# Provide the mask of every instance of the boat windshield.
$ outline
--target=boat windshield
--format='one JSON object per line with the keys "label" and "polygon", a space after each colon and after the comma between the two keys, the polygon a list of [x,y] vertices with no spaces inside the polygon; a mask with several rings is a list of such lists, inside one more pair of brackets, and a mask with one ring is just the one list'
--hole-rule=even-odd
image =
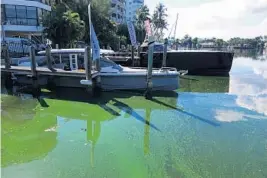
{"label": "boat windshield", "polygon": [[121,66],[110,60],[106,58],[101,58],[100,62],[100,66],[101,68],[106,67],[112,67],[114,69],[118,69],[116,70],[122,71],[123,69]]}

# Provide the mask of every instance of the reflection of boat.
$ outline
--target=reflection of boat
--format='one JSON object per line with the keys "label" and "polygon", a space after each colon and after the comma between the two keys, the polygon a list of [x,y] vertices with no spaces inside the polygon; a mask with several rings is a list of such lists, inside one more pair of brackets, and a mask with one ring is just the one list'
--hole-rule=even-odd
{"label": "reflection of boat", "polygon": [[[170,67],[174,67],[178,70],[188,70],[188,74],[197,75],[227,75],[231,69],[234,53],[232,52],[214,51],[186,50],[182,51],[182,50],[175,51],[171,50],[172,51],[167,51],[167,56],[166,65]],[[162,65],[163,53],[163,44],[159,43],[155,45],[153,67],[159,67]],[[143,43],[142,48],[140,55],[140,63],[141,67],[147,66],[147,58],[148,60],[147,50],[148,46],[147,43]]]}
{"label": "reflection of boat", "polygon": [[209,76],[186,76],[182,78],[180,78],[180,86],[179,91],[188,92],[192,92],[211,93],[228,93],[229,89],[229,77],[225,77]]}
{"label": "reflection of boat", "polygon": [[1,129],[2,137],[1,149],[2,155],[1,159],[2,161],[2,166],[5,167],[14,164],[26,163],[37,159],[44,158],[56,145],[56,132],[48,132],[45,130],[56,126],[57,122],[55,118],[43,118],[42,115],[36,114],[35,108],[38,103],[35,99],[27,99],[25,100],[19,97],[7,95],[1,95],[2,103],[2,110],[1,115],[2,131]]}
{"label": "reflection of boat", "polygon": [[[133,89],[138,90],[145,90],[147,87],[147,70],[140,68],[135,68],[123,67],[115,63],[107,58],[101,57],[100,61],[101,73],[100,72],[101,78],[101,87],[105,90],[123,89],[126,90],[128,89],[133,90]],[[153,70],[152,75],[153,90],[174,90],[178,88],[178,78],[179,74],[176,69],[172,68],[162,68]],[[65,63],[68,65],[70,70],[75,70],[84,69],[84,63],[83,59],[84,49],[51,49],[51,55],[56,59],[56,63],[60,64]],[[38,53],[41,54],[45,54],[45,50]]]}

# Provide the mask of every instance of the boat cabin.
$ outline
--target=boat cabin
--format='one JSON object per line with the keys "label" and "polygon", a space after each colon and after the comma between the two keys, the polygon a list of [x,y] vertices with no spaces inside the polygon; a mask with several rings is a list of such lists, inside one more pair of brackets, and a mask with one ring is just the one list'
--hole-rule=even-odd
{"label": "boat cabin", "polygon": [[[54,65],[65,64],[65,65],[64,69],[69,70],[75,70],[84,69],[84,55],[85,49],[83,48],[75,48],[73,49],[52,49],[51,52],[52,61],[54,62]],[[114,52],[113,50],[109,50],[101,49],[100,52],[101,56],[103,54],[115,53]],[[46,53],[46,51],[41,51],[37,53],[40,55],[45,55]]]}
{"label": "boat cabin", "polygon": [[[83,70],[85,65],[84,62],[84,51],[86,51],[82,48],[79,48],[75,49],[52,49],[51,51],[51,55],[53,63],[54,66],[65,65],[63,68],[65,69],[63,70]],[[117,71],[122,71],[122,67],[118,65],[114,62],[113,61],[108,59],[107,57],[102,57],[100,59],[100,63],[101,71],[106,71],[108,68],[108,71],[116,70]],[[108,55],[110,53],[114,53],[114,51],[110,50],[101,50],[100,52],[101,56],[104,54]],[[37,53],[41,55],[45,54],[45,51],[41,51]]]}

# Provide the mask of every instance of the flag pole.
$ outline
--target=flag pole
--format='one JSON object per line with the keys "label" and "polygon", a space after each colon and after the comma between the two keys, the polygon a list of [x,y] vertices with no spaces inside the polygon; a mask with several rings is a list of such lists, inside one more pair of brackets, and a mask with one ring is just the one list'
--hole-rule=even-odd
{"label": "flag pole", "polygon": [[[90,52],[89,53],[89,63],[92,71],[92,61],[94,57],[93,54],[93,42],[92,33],[93,27],[91,19],[91,6],[90,2],[88,6],[88,10],[89,28],[89,33],[90,37],[89,48]],[[95,76],[97,77],[92,78],[92,83],[93,96],[99,96],[101,91],[101,80],[100,75]],[[98,56],[98,57],[95,61],[93,65],[95,65],[95,70],[99,73],[101,72],[100,63],[100,56]],[[96,37],[95,33],[94,31],[94,34]],[[99,52],[100,54],[100,50],[99,48]]]}
{"label": "flag pole", "polygon": [[[90,35],[89,37],[90,39],[89,44],[86,48],[85,46],[84,53],[84,65],[86,77],[86,80],[88,84],[91,83],[92,77],[92,71],[91,73],[92,68],[91,55],[91,33],[88,35]],[[89,25],[89,28],[91,32],[90,23],[91,23],[90,16],[91,16],[90,13],[90,3],[88,6]]]}
{"label": "flag pole", "polygon": [[89,2],[88,8],[88,12],[89,26],[89,40],[90,38],[89,43],[89,48],[90,52],[88,53],[91,55],[88,56],[91,62],[92,56],[91,52],[92,48],[92,33],[91,29],[92,31],[91,26],[92,22],[91,21],[91,5]]}

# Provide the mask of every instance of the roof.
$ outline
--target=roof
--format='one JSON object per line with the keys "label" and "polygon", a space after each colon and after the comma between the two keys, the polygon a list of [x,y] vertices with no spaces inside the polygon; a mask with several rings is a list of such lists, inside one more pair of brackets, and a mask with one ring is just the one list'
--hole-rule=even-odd
{"label": "roof", "polygon": [[[72,48],[70,49],[53,49],[51,50],[51,54],[67,54],[80,53],[84,53],[85,49],[86,48]],[[101,49],[100,50],[101,55],[103,53],[114,53],[114,51],[113,50]],[[44,54],[47,52],[43,51],[39,51],[41,52],[38,52],[38,54]]]}

